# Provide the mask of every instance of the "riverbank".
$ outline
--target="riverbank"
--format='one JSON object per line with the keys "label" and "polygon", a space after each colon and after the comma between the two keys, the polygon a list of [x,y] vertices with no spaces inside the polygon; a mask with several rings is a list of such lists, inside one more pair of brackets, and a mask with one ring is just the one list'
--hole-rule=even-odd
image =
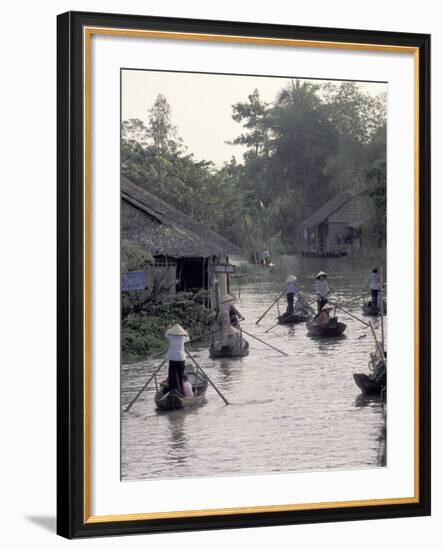
{"label": "riverbank", "polygon": [[209,326],[213,316],[213,312],[204,306],[205,295],[201,293],[186,293],[182,292],[172,296],[150,297],[139,300],[131,306],[123,305],[123,316],[121,324],[121,350],[123,363],[131,363],[165,348],[166,342],[164,335],[169,326],[178,323],[185,327],[191,337],[196,337],[204,333]]}

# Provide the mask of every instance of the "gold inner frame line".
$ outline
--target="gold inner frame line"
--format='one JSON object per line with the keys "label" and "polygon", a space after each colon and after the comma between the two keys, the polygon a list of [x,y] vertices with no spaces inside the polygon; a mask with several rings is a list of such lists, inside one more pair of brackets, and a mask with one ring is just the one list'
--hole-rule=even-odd
{"label": "gold inner frame line", "polygon": [[[84,426],[84,523],[95,523],[157,519],[197,517],[220,515],[346,508],[361,506],[379,506],[399,504],[410,504],[419,502],[419,311],[419,66],[419,49],[415,47],[358,43],[287,39],[264,37],[248,37],[232,35],[106,28],[108,27],[83,27],[83,37],[84,147],[83,151],[84,161],[84,199],[83,203],[84,219],[84,304],[84,408],[83,412]],[[91,446],[90,419],[90,311],[91,307],[90,296],[90,176],[91,160],[90,156],[91,56],[91,38],[93,34],[112,36],[216,42],[312,48],[321,48],[394,53],[412,53],[414,62],[414,250],[414,300],[415,310],[414,333],[414,458],[414,495],[409,497],[295,504],[209,509],[95,516],[91,516],[90,450]]]}

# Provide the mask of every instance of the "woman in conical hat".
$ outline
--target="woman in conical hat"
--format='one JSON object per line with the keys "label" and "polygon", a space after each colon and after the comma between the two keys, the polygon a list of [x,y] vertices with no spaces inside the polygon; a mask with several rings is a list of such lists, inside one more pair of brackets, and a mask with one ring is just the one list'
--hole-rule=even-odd
{"label": "woman in conical hat", "polygon": [[316,318],[316,324],[320,325],[328,323],[329,319],[330,319],[329,312],[329,311],[333,309],[333,306],[328,303],[326,303],[322,308],[320,313],[319,314]]}
{"label": "woman in conical hat", "polygon": [[287,307],[285,315],[287,316],[291,315],[294,311],[294,296],[298,293],[298,289],[296,283],[297,277],[291,274],[286,278],[286,289]]}
{"label": "woman in conical hat", "polygon": [[230,324],[234,326],[238,326],[240,321],[245,319],[240,312],[234,304],[234,299],[231,295],[227,294],[222,297],[220,301],[221,305],[221,310],[227,311],[229,315],[229,320]]}
{"label": "woman in conical hat", "polygon": [[318,314],[319,314],[324,306],[327,302],[327,298],[330,293],[330,288],[327,279],[327,274],[323,271],[319,271],[317,275],[316,274],[315,288],[317,296],[317,300]]}
{"label": "woman in conical hat", "polygon": [[169,361],[169,369],[168,373],[169,387],[169,391],[174,391],[183,394],[183,379],[185,367],[185,360],[186,356],[185,352],[184,345],[189,339],[188,333],[186,331],[180,324],[176,324],[166,330],[166,337],[169,342],[169,347],[167,353],[167,357]]}
{"label": "woman in conical hat", "polygon": [[220,302],[221,304],[232,303],[234,302],[234,298],[229,294],[225,294],[227,295],[222,296]]}
{"label": "woman in conical hat", "polygon": [[245,318],[242,315],[234,305],[234,299],[231,295],[227,294],[221,297],[220,302],[220,307],[217,315],[217,319],[219,324],[218,337],[218,345],[220,349],[224,346],[228,345],[229,333],[230,326],[239,326],[239,322]]}

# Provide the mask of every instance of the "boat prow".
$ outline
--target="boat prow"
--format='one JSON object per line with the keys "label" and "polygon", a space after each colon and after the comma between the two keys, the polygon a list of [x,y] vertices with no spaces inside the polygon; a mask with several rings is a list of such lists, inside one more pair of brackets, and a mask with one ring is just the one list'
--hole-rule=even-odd
{"label": "boat prow", "polygon": [[353,376],[355,382],[358,387],[363,395],[380,395],[383,387],[386,387],[382,384],[381,384],[369,375],[362,373],[354,373]]}
{"label": "boat prow", "polygon": [[296,324],[306,322],[309,318],[309,317],[308,313],[304,312],[294,312],[290,314],[285,314],[285,313],[279,316],[278,317],[278,323],[283,325]]}
{"label": "boat prow", "polygon": [[211,358],[238,358],[247,356],[249,353],[249,345],[248,341],[244,340],[241,348],[237,348],[227,345],[223,346],[219,349],[218,349],[211,345],[209,352]]}
{"label": "boat prow", "polygon": [[199,372],[197,377],[194,371],[185,371],[189,382],[191,383],[193,392],[194,393],[193,397],[187,397],[183,395],[175,390],[169,391],[165,391],[164,387],[160,387],[155,396],[155,401],[156,405],[159,410],[167,411],[176,410],[193,407],[202,404],[205,400],[206,394],[208,387],[208,380]]}
{"label": "boat prow", "polygon": [[312,336],[327,337],[335,337],[342,336],[345,331],[347,326],[345,323],[339,322],[337,317],[331,317],[327,323],[321,324],[317,324],[313,321],[308,320],[306,324],[308,332],[308,335]]}
{"label": "boat prow", "polygon": [[[372,303],[370,300],[369,302],[365,302],[362,307],[363,314],[366,316],[377,316],[381,313],[380,309],[376,306],[373,307]],[[386,315],[387,311],[386,307],[386,303],[384,300],[384,307],[383,314]]]}

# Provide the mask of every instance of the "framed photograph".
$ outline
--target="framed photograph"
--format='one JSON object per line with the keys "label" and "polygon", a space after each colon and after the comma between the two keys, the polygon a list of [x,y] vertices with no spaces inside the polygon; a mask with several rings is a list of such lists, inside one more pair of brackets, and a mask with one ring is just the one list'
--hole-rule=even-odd
{"label": "framed photograph", "polygon": [[67,538],[429,515],[430,507],[430,36],[417,34],[72,12],[58,16],[58,533]]}

